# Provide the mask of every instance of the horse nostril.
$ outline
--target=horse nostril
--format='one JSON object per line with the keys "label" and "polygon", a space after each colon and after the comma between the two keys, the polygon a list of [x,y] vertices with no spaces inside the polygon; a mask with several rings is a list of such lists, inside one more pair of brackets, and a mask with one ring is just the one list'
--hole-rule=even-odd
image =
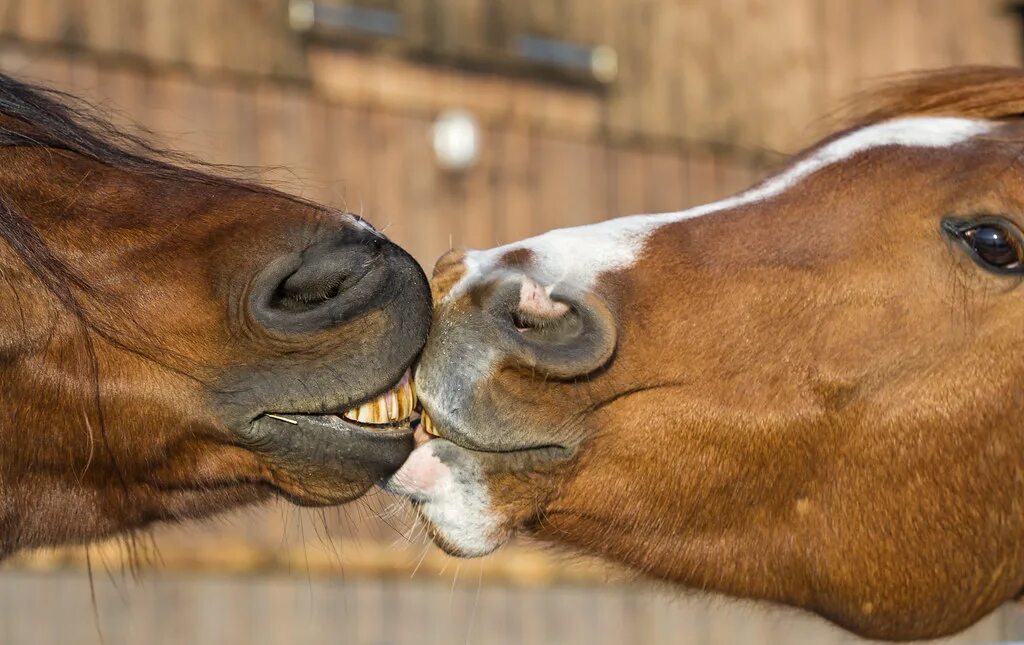
{"label": "horse nostril", "polygon": [[339,325],[369,310],[389,292],[386,287],[392,268],[392,261],[401,262],[403,257],[392,257],[383,246],[389,242],[361,231],[347,231],[338,237],[320,242],[304,250],[301,255],[284,257],[268,269],[254,291],[251,306],[253,314],[265,326],[273,331],[296,332],[323,330]]}
{"label": "horse nostril", "polygon": [[552,342],[564,341],[579,331],[579,317],[573,306],[562,300],[553,298],[550,287],[545,287],[525,275],[518,284],[510,283],[501,290],[504,294],[495,301],[508,304],[500,305],[498,311],[506,312],[507,318],[519,333],[535,341]]}
{"label": "horse nostril", "polygon": [[510,363],[523,365],[556,378],[571,378],[588,373],[603,366],[612,357],[616,344],[617,332],[613,315],[606,302],[594,293],[578,291],[563,282],[553,288],[547,288],[525,276],[519,279],[504,280],[490,291],[490,313],[498,324],[500,343]]}
{"label": "horse nostril", "polygon": [[563,317],[570,309],[569,305],[551,298],[549,290],[528,277],[524,277],[520,287],[519,301],[513,315],[521,319],[525,323],[533,323],[521,325],[517,323],[517,327],[533,327],[544,321],[557,319]]}
{"label": "horse nostril", "polygon": [[326,258],[318,262],[312,263],[304,262],[295,272],[287,277],[278,287],[274,296],[274,304],[286,310],[307,310],[338,297],[350,284],[362,277],[358,271],[353,272],[351,266],[346,266],[347,263],[336,263]]}

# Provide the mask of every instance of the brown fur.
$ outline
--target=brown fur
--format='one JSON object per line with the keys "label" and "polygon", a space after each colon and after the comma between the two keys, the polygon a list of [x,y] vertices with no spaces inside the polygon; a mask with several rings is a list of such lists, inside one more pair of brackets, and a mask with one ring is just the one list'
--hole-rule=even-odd
{"label": "brown fur", "polygon": [[[98,141],[102,135],[79,123],[46,124],[49,114],[69,114],[47,94],[3,77],[0,106],[44,106],[37,123],[0,115],[0,135],[15,142],[0,147],[0,226],[6,238],[0,240],[0,558],[20,548],[84,541],[141,528],[156,520],[180,520],[202,516],[279,493],[306,504],[334,503],[352,498],[374,483],[358,472],[330,478],[317,462],[327,444],[285,454],[268,446],[274,434],[254,435],[260,413],[327,411],[385,389],[411,362],[425,337],[428,300],[424,278],[422,291],[406,304],[400,298],[401,281],[391,285],[396,307],[406,305],[402,321],[388,305],[323,331],[291,335],[262,326],[249,312],[248,298],[267,267],[327,236],[364,229],[351,217],[266,189],[147,159]],[[378,360],[353,354],[352,346],[378,353]],[[281,423],[271,430],[295,433],[296,429]],[[92,148],[77,145],[97,136]]]}
{"label": "brown fur", "polygon": [[[964,629],[1024,589],[1024,314],[1019,279],[982,271],[939,232],[942,216],[1002,215],[1024,228],[1024,168],[1019,163],[1024,135],[1024,71],[973,67],[919,76],[873,94],[854,122],[864,124],[905,115],[957,115],[1006,120],[992,135],[956,149],[877,148],[820,171],[778,198],[659,228],[634,267],[601,278],[594,294],[609,306],[618,335],[615,356],[598,370],[559,381],[517,363],[511,355],[479,383],[471,405],[437,413],[481,449],[515,435],[522,445],[555,444],[575,450],[573,459],[524,469],[487,467],[491,505],[507,537],[516,531],[621,562],[650,575],[690,587],[802,607],[865,636],[894,639],[932,638]],[[437,322],[446,343],[457,344],[459,329],[481,347],[479,305],[469,292],[440,308]],[[503,262],[495,279],[531,270],[528,262]],[[446,360],[428,346],[421,369]],[[425,396],[444,386],[420,381]],[[452,283],[442,271],[436,283]]]}
{"label": "brown fur", "polygon": [[857,96],[847,108],[850,124],[860,126],[905,116],[933,115],[956,116],[990,119],[1008,119],[1024,115],[1024,69],[1016,68],[981,66],[968,66],[908,75]]}

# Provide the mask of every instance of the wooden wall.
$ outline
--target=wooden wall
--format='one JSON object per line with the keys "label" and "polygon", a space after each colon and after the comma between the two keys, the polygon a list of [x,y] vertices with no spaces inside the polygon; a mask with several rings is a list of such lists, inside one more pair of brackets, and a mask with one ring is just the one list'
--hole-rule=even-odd
{"label": "wooden wall", "polygon": [[[643,138],[739,148],[753,155],[793,152],[827,130],[825,119],[846,97],[882,77],[910,70],[971,63],[1019,64],[1022,40],[1018,21],[1007,10],[1005,0],[320,0],[324,4],[359,5],[397,10],[404,19],[403,35],[360,46],[389,60],[425,60],[453,67],[507,70],[509,39],[524,33],[552,36],[583,44],[610,44],[620,53],[620,79],[605,92],[597,92],[602,133],[616,139]],[[320,70],[310,66],[311,45],[288,27],[288,0],[0,0],[0,35],[36,47],[80,50],[151,66],[174,66],[202,74],[268,76],[300,83],[315,81]]]}
{"label": "wooden wall", "polygon": [[[361,212],[428,266],[450,246],[490,246],[547,230],[629,213],[676,210],[740,190],[828,126],[823,116],[871,77],[923,66],[973,62],[1017,62],[1018,44],[1014,23],[995,0],[361,0],[402,10],[412,24],[407,39],[357,47],[310,44],[288,29],[286,0],[0,0],[0,70],[46,82],[97,101],[118,122],[142,124],[163,142],[211,161],[256,166],[264,179],[323,202]],[[631,586],[622,572],[518,544],[478,563],[458,564],[423,544],[421,531],[391,498],[378,494],[348,508],[308,513],[283,504],[241,512],[210,524],[156,531],[156,546],[135,544],[143,567],[164,573],[112,585],[99,579],[133,565],[117,543],[91,551],[99,582],[99,612],[111,642],[209,642],[287,642],[289,634],[342,634],[341,642],[423,642],[423,625],[443,625],[456,635],[471,629],[469,642],[578,642],[718,642],[780,643],[848,642],[816,620],[673,601],[647,587]],[[34,553],[6,565],[0,574],[0,643],[68,642],[69,634],[84,633],[83,642],[93,642],[82,550]],[[608,90],[538,80],[497,64],[464,71],[475,56],[489,61],[504,36],[517,30],[615,46],[621,56],[622,78]],[[448,175],[435,164],[428,134],[435,115],[447,107],[466,107],[479,116],[485,132],[481,162],[465,175]],[[958,642],[979,643],[1020,634],[1017,610],[1007,609]],[[332,608],[359,606],[358,620]],[[615,616],[607,625],[590,617]]]}
{"label": "wooden wall", "polygon": [[[751,604],[681,597],[672,592],[649,587],[606,585],[589,587],[558,585],[542,588],[503,587],[479,581],[472,569],[461,571],[471,582],[453,587],[450,580],[420,575],[402,580],[343,578],[307,580],[304,576],[232,576],[220,574],[197,576],[173,572],[135,580],[98,574],[95,578],[98,621],[106,645],[723,645],[856,645],[863,643],[811,617],[781,609],[767,613]],[[46,576],[18,571],[0,575],[0,643],[7,645],[79,645],[99,642],[88,580],[82,573],[63,571]],[[993,644],[1013,638],[1018,613],[995,614],[965,634],[940,642],[950,645]]]}

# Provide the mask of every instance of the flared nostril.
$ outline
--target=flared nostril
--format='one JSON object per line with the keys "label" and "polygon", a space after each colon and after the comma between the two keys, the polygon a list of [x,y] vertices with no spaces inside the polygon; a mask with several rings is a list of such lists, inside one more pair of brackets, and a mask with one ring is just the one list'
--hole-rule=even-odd
{"label": "flared nostril", "polygon": [[546,286],[527,276],[504,276],[477,293],[483,310],[495,324],[479,328],[493,330],[496,336],[486,342],[501,348],[508,365],[517,365],[558,378],[575,378],[601,368],[612,358],[617,340],[617,331],[614,318],[608,304],[594,292],[577,290],[564,283]]}
{"label": "flared nostril", "polygon": [[303,262],[295,272],[287,277],[277,288],[272,301],[273,305],[285,310],[296,311],[304,311],[314,308],[337,298],[353,284],[363,277],[370,268],[372,261],[365,261],[362,267],[350,266],[352,262],[338,262],[329,257],[323,257],[314,262]]}
{"label": "flared nostril", "polygon": [[524,315],[537,318],[550,320],[560,318],[569,312],[570,308],[568,304],[553,299],[550,294],[550,289],[542,286],[526,276],[521,283],[517,311]]}
{"label": "flared nostril", "polygon": [[254,290],[251,306],[255,318],[267,328],[276,332],[304,332],[325,330],[342,324],[378,306],[387,298],[396,263],[404,261],[402,255],[389,252],[390,242],[367,231],[357,230],[343,233],[332,239],[319,242],[296,255],[286,256],[267,269]]}

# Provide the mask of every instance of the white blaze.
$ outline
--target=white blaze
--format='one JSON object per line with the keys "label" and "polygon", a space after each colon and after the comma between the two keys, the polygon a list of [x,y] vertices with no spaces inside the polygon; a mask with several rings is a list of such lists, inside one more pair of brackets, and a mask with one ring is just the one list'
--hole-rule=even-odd
{"label": "white blaze", "polygon": [[494,267],[499,258],[511,250],[527,248],[534,254],[536,271],[530,275],[544,286],[566,281],[578,289],[590,289],[600,273],[627,268],[634,263],[651,233],[661,226],[771,199],[782,194],[819,170],[843,161],[865,151],[886,146],[942,148],[956,145],[991,130],[992,122],[952,117],[908,117],[867,126],[822,146],[811,154],[760,185],[730,198],[679,212],[651,215],[638,215],[608,220],[597,224],[554,230],[533,238],[484,251],[471,251],[467,253],[465,274],[450,292],[448,297],[458,293],[476,277]]}

